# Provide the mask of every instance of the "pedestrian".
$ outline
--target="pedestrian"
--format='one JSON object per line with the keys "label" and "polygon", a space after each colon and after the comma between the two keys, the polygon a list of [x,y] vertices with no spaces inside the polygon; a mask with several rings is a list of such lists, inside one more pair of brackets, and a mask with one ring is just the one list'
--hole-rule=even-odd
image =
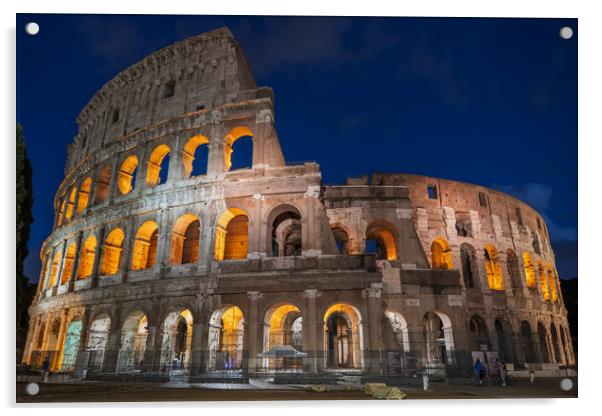
{"label": "pedestrian", "polygon": [[43,362],[42,383],[43,382],[48,382],[49,370],[50,364],[47,356]]}
{"label": "pedestrian", "polygon": [[501,383],[502,387],[507,385],[507,371],[504,362],[500,360],[496,359],[497,367],[498,365],[499,376]]}
{"label": "pedestrian", "polygon": [[475,382],[478,386],[482,386],[482,380],[484,376],[485,373],[483,365],[478,357],[474,365]]}

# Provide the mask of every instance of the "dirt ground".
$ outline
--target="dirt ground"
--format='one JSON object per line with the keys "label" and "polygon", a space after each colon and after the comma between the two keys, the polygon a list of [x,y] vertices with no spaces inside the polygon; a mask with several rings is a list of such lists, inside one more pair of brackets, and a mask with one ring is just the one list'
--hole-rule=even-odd
{"label": "dirt ground", "polygon": [[[285,400],[372,400],[361,391],[344,390],[341,386],[330,386],[330,391],[319,393],[305,391],[304,386],[274,386],[274,388],[259,388],[247,385],[228,385],[212,386],[202,385],[170,386],[155,384],[126,384],[85,382],[76,384],[39,384],[41,390],[34,397],[25,392],[26,383],[17,383],[17,403],[106,402],[147,402],[170,401],[262,401]],[[407,399],[472,399],[501,398],[577,398],[577,380],[573,380],[575,384],[571,392],[560,389],[560,379],[544,379],[531,384],[527,381],[519,381],[509,386],[489,386],[483,387],[437,383],[432,383],[430,391],[424,391],[416,386],[401,388],[407,395]]]}

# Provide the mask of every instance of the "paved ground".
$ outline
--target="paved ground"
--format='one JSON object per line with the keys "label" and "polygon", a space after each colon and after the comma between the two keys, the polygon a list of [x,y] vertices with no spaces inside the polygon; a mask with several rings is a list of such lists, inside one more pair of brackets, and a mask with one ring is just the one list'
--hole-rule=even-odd
{"label": "paved ground", "polygon": [[[25,383],[17,383],[17,403],[73,402],[136,402],[171,401],[260,401],[283,400],[368,400],[372,398],[362,392],[345,390],[343,386],[330,386],[331,391],[320,393],[306,392],[303,386],[270,386],[260,382],[247,384],[188,384],[184,385],[156,384],[125,384],[84,382],[76,384],[40,384],[40,392],[35,396],[30,396],[25,393]],[[424,391],[415,386],[402,388],[408,399],[472,399],[497,398],[577,398],[577,385],[570,391],[566,392],[559,387],[560,379],[541,379],[532,384],[527,381],[517,381],[515,385],[478,387],[469,385],[455,385],[439,383],[433,383],[430,391]]]}

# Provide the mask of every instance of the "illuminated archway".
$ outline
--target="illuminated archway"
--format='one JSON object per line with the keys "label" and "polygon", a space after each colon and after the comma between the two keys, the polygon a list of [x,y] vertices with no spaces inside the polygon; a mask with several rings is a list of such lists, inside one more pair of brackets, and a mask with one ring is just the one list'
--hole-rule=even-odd
{"label": "illuminated archway", "polygon": [[243,357],[244,323],[244,316],[241,309],[236,306],[227,306],[214,312],[210,318],[209,337],[208,341],[209,357],[208,367],[210,371],[237,370],[241,368]]}
{"label": "illuminated archway", "polygon": [[382,221],[376,221],[372,223],[367,227],[366,236],[366,251],[369,255],[373,249],[377,259],[385,259],[390,261],[398,259],[397,258],[396,235],[394,231],[395,229],[393,225],[381,220]]}
{"label": "illuminated archway", "polygon": [[81,213],[87,206],[88,204],[91,187],[92,179],[88,176],[82,183],[80,187],[79,196],[77,204],[77,213]]}
{"label": "illuminated archway", "polygon": [[216,233],[214,250],[215,260],[241,259],[246,259],[248,252],[248,225],[249,221],[246,212],[237,208],[229,208],[219,217],[216,227]]}
{"label": "illuminated archway", "polygon": [[182,370],[189,367],[192,343],[193,318],[189,309],[183,309],[183,310],[171,312],[165,319],[163,323],[163,329],[161,345],[161,365],[162,369]]}
{"label": "illuminated archway", "polygon": [[[302,318],[300,309],[296,306],[291,304],[282,304],[279,306],[275,306],[269,309],[265,314],[264,325],[263,352],[267,352],[275,347],[282,346],[290,346],[299,351],[303,351],[302,338]],[[275,370],[297,370],[302,368],[302,360],[297,357],[276,357],[272,358],[264,358],[264,367]]]}
{"label": "illuminated archway", "polygon": [[453,364],[454,360],[454,340],[451,320],[447,315],[440,312],[427,312],[423,318],[425,346],[426,348],[426,357],[427,363],[446,363]]}
{"label": "illuminated archway", "polygon": [[136,176],[136,172],[138,165],[138,158],[134,155],[132,155],[125,159],[120,168],[118,174],[117,186],[121,194],[125,195],[131,192],[135,186]]}
{"label": "illuminated archway", "polygon": [[170,149],[166,144],[161,144],[154,149],[149,158],[147,166],[147,170],[146,181],[148,186],[154,186],[165,182],[166,176],[161,177],[161,172],[167,173],[169,164],[169,160],[168,156],[170,153]]}
{"label": "illuminated archway", "polygon": [[104,242],[102,260],[100,268],[100,275],[111,275],[116,274],[119,270],[119,266],[121,255],[123,242],[125,234],[121,228],[114,228],[107,236]]}
{"label": "illuminated archway", "polygon": [[121,342],[121,346],[119,353],[117,368],[117,372],[130,372],[140,370],[144,365],[144,356],[146,352],[147,339],[148,335],[148,322],[147,317],[144,312],[138,310],[129,314],[122,327]]}
{"label": "illuminated archway", "polygon": [[324,325],[324,334],[325,368],[338,369],[342,368],[357,369],[363,368],[363,332],[360,313],[358,309],[348,304],[342,303],[337,303],[328,308],[324,315],[323,321]]}
{"label": "illuminated archway", "polygon": [[271,232],[270,237],[272,244],[272,256],[298,256],[302,254],[303,245],[302,238],[302,220],[299,211],[292,205],[285,204],[277,207],[273,210],[269,217],[268,223],[271,224]]}
{"label": "illuminated archway", "polygon": [[[247,127],[243,126],[239,126],[234,128],[226,135],[224,149],[224,159],[225,171],[229,171],[232,166],[232,156],[234,149],[234,145],[236,141],[242,138],[247,137],[253,138],[254,136],[253,132]],[[251,153],[251,165],[252,163],[252,151]]]}
{"label": "illuminated archway", "polygon": [[528,288],[537,288],[537,275],[534,264],[532,256],[529,252],[523,252],[523,265],[525,273],[526,279],[526,284]]}
{"label": "illuminated archway", "polygon": [[91,324],[88,337],[87,350],[90,351],[90,355],[89,368],[98,370],[102,368],[103,362],[111,327],[111,320],[108,314],[102,313],[95,317]]}
{"label": "illuminated archway", "polygon": [[66,208],[65,217],[68,220],[72,217],[74,209],[74,206],[77,195],[77,188],[74,186],[71,191],[69,195],[68,203]]}
{"label": "illuminated archway", "polygon": [[91,276],[93,269],[95,254],[97,242],[95,236],[91,235],[85,241],[82,245],[80,253],[78,273],[77,274],[77,279],[84,279]]}
{"label": "illuminated archway", "polygon": [[388,310],[384,312],[386,317],[387,317],[401,351],[406,352],[410,352],[410,346],[408,325],[406,319],[399,313]]}
{"label": "illuminated archway", "polygon": [[98,204],[104,202],[107,198],[109,194],[110,184],[112,173],[112,169],[110,165],[104,165],[100,170],[97,176],[96,180],[95,189],[94,204]]}
{"label": "illuminated archway", "polygon": [[500,291],[504,290],[504,281],[502,269],[501,265],[498,258],[498,254],[496,249],[493,245],[489,244],[485,246],[484,253],[485,265],[488,283],[490,289]]}
{"label": "illuminated archway", "polygon": [[61,359],[61,364],[57,364],[57,367],[60,367],[62,371],[72,371],[75,366],[77,358],[81,335],[82,325],[82,321],[79,319],[74,319],[69,324],[66,330]]}
{"label": "illuminated archway", "polygon": [[550,300],[550,289],[548,283],[548,281],[543,264],[541,260],[538,260],[537,266],[539,281],[539,287],[543,297],[544,301]]}
{"label": "illuminated archway", "polygon": [[550,295],[550,300],[553,302],[557,302],[558,298],[558,288],[557,281],[554,274],[552,267],[550,263],[546,263],[546,271],[549,289]]}
{"label": "illuminated archway", "polygon": [[58,269],[62,254],[60,250],[58,250],[55,254],[54,258],[52,262],[51,271],[48,282],[48,286],[49,288],[54,286],[55,284],[55,280],[57,275]]}
{"label": "illuminated archway", "polygon": [[183,264],[194,263],[198,261],[199,253],[200,227],[200,220],[195,214],[184,214],[178,218],[173,228],[172,232],[170,250],[170,261],[174,264]]}
{"label": "illuminated archway", "polygon": [[442,238],[437,238],[432,242],[431,249],[431,261],[433,269],[438,269],[449,270],[453,268],[452,257],[452,252],[447,242]]}
{"label": "illuminated archway", "polygon": [[136,234],[133,250],[131,268],[133,270],[137,270],[146,269],[154,267],[156,261],[158,232],[158,225],[153,221],[145,221],[139,228]]}
{"label": "illuminated archway", "polygon": [[184,177],[186,178],[206,173],[206,166],[209,161],[205,161],[205,169],[200,169],[202,164],[196,159],[198,158],[197,153],[201,151],[203,145],[208,145],[209,141],[208,138],[203,135],[197,135],[190,138],[183,149],[182,157],[182,161],[184,172]]}
{"label": "illuminated archway", "polygon": [[68,246],[63,263],[61,279],[61,284],[66,284],[69,279],[71,275],[76,252],[76,243],[72,243]]}

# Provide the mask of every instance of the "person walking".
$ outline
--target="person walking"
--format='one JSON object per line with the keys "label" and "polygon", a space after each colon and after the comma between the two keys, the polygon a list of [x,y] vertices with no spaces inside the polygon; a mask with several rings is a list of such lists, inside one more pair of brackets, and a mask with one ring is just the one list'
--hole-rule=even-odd
{"label": "person walking", "polygon": [[481,386],[482,386],[482,380],[484,376],[485,371],[484,370],[484,366],[478,357],[473,367],[475,376],[475,381],[476,385]]}
{"label": "person walking", "polygon": [[507,385],[507,371],[505,365],[505,363],[498,359],[496,359],[497,367],[498,365],[499,376],[501,383],[502,387]]}

